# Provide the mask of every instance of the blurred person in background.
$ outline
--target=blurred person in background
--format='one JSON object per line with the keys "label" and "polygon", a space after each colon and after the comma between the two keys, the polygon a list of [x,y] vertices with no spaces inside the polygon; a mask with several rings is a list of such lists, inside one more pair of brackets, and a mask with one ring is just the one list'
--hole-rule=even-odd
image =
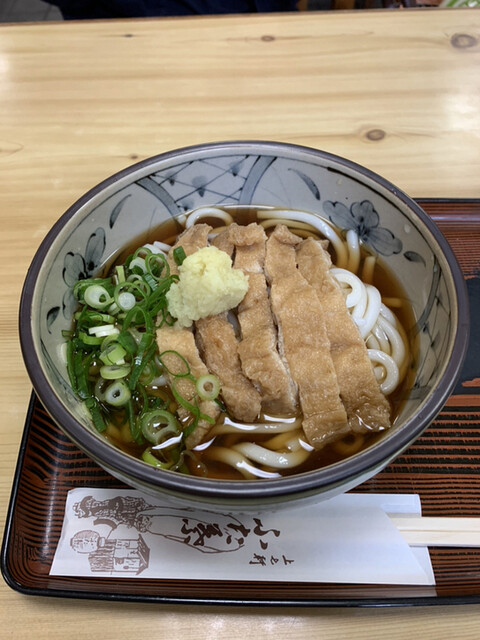
{"label": "blurred person in background", "polygon": [[296,11],[298,0],[49,0],[50,4],[57,6],[60,10],[65,20],[90,19],[129,18],[144,17],[200,15],[258,13]]}

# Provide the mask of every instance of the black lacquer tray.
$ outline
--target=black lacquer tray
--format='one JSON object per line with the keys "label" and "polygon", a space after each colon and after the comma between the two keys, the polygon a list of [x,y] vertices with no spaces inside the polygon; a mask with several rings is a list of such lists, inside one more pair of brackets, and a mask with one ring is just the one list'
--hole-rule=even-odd
{"label": "black lacquer tray", "polygon": [[[1,565],[4,578],[12,588],[24,594],[81,598],[171,603],[249,605],[338,606],[391,606],[480,603],[480,548],[429,548],[436,581],[436,587],[341,584],[154,579],[50,576],[49,570],[61,531],[65,501],[69,490],[78,487],[100,487],[123,488],[122,484],[107,474],[73,445],[58,429],[43,408],[36,396],[32,394],[16,470],[2,548]],[[480,329],[475,319],[480,316],[480,200],[449,200],[425,199],[418,202],[438,224],[458,257],[468,286],[473,321],[468,354],[460,381],[440,415],[416,442],[382,472],[354,490],[358,492],[420,494],[424,516],[480,516]]]}

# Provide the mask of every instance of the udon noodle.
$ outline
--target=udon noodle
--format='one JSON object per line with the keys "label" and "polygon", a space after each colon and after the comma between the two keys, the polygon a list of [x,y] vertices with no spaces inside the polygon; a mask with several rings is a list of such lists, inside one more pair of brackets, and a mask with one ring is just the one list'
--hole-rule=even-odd
{"label": "udon noodle", "polygon": [[[177,428],[162,423],[156,427],[166,431],[156,444],[134,441],[124,408],[116,414],[109,409],[105,435],[119,447],[155,466],[202,476],[239,479],[272,478],[303,471],[330,463],[355,453],[370,443],[378,434],[351,433],[317,451],[308,441],[302,427],[302,414],[288,415],[270,415],[264,412],[254,422],[242,422],[231,417],[224,410],[203,440],[192,448],[185,448],[183,434]],[[262,207],[248,212],[247,221],[254,220],[269,233],[279,224],[285,225],[299,238],[327,239],[333,263],[330,271],[341,289],[347,308],[365,343],[375,376],[381,391],[391,401],[393,414],[401,401],[403,391],[408,384],[408,373],[411,368],[412,352],[405,328],[397,313],[410,314],[397,283],[386,294],[375,285],[379,269],[378,258],[363,247],[355,230],[342,232],[327,221],[307,212]],[[210,241],[237,220],[237,209],[208,206],[196,209],[176,218],[182,230],[206,220],[212,227]],[[152,375],[145,385],[145,393],[164,398],[165,406],[174,413],[179,407],[170,388],[165,364],[156,352],[152,359]],[[167,256],[179,234],[145,243],[137,252],[141,261],[143,255]],[[114,383],[103,380],[94,371],[93,378],[95,396],[101,405],[105,403],[105,394]]]}

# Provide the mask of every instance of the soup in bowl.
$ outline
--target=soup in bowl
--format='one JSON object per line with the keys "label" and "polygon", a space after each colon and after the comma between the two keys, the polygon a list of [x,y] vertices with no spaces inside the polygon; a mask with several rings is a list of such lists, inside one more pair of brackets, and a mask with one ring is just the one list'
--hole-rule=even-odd
{"label": "soup in bowl", "polygon": [[102,467],[129,485],[185,503],[258,509],[327,498],[355,487],[385,467],[421,434],[441,409],[458,378],[468,339],[468,310],[463,278],[452,251],[437,228],[417,204],[384,179],[349,161],[314,149],[270,142],[230,142],[179,149],[139,163],[96,186],[65,213],[41,244],[27,276],[20,309],[20,332],[25,361],[36,393],[61,430]]}

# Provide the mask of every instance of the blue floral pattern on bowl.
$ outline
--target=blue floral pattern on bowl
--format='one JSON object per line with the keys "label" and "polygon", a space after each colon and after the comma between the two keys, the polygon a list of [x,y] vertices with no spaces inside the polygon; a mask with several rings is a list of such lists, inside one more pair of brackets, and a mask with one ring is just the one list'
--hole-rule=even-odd
{"label": "blue floral pattern on bowl", "polygon": [[379,225],[380,218],[372,203],[368,199],[361,202],[353,202],[348,209],[342,202],[334,202],[328,201],[324,202],[323,207],[324,212],[328,215],[329,220],[341,229],[355,231],[361,241],[375,252],[383,256],[389,256],[400,253],[403,247],[401,240],[394,235],[389,229],[383,227]]}

